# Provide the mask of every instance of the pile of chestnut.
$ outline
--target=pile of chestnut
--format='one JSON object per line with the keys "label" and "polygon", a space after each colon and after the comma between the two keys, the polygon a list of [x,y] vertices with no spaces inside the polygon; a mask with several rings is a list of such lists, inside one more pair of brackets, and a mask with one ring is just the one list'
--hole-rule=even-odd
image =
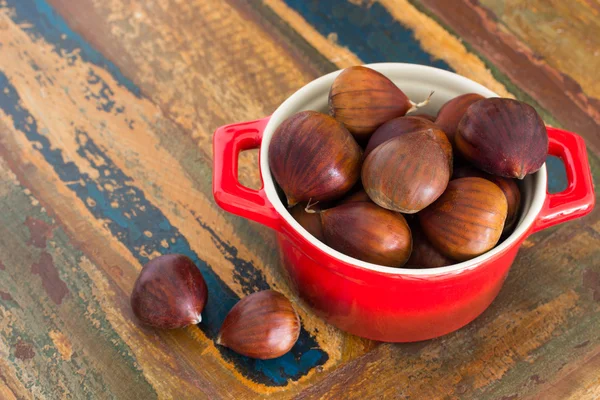
{"label": "pile of chestnut", "polygon": [[462,95],[445,103],[435,118],[425,115],[406,115],[421,106],[413,102],[387,77],[367,67],[355,66],[343,70],[334,81],[329,94],[329,114],[312,111],[303,111],[289,117],[276,129],[269,146],[269,162],[272,173],[294,218],[311,234],[332,248],[357,259],[384,266],[415,268],[435,268],[471,259],[488,251],[513,230],[519,217],[521,197],[517,180],[542,168],[548,152],[548,138],[544,123],[533,107],[513,99],[485,97],[472,93]]}

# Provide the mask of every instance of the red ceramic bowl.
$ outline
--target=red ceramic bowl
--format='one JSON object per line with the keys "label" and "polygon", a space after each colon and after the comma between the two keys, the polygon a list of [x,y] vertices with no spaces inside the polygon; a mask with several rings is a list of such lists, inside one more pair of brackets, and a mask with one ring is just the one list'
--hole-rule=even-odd
{"label": "red ceramic bowl", "polygon": [[[271,116],[264,119],[221,127],[214,133],[214,167],[213,185],[215,201],[225,210],[268,226],[276,231],[284,265],[298,294],[325,320],[343,330],[362,337],[389,342],[410,342],[434,338],[461,328],[482,313],[498,294],[521,244],[530,234],[559,223],[585,215],[592,210],[595,199],[584,140],[575,134],[548,127],[550,143],[549,154],[560,157],[566,166],[568,188],[559,194],[548,194],[546,167],[522,181],[523,212],[517,227],[509,237],[489,252],[471,260],[445,267],[419,270],[387,267],[368,263],[349,257],[325,245],[313,237],[294,220],[278,197],[268,163],[269,142],[276,127],[287,117],[301,110],[327,110],[328,90],[340,70],[313,81],[288,98]],[[474,92],[491,98],[497,95],[473,81],[450,72],[420,65],[387,63],[368,65],[391,78],[414,102],[424,99],[431,90],[435,91],[432,101],[422,112],[434,114],[444,102],[463,93]],[[238,156],[241,151],[260,147],[260,169],[264,187],[256,191],[242,186],[237,179]]]}

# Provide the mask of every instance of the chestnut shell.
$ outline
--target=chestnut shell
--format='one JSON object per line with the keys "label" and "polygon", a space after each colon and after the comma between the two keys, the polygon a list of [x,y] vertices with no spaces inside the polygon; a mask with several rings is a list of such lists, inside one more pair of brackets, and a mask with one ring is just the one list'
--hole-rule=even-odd
{"label": "chestnut shell", "polygon": [[161,255],[148,262],[143,268],[134,285],[130,300],[133,313],[143,324],[164,329],[173,329],[199,323],[201,319],[200,315],[207,301],[208,292],[206,284],[199,270],[192,260],[185,255],[177,254]]}
{"label": "chestnut shell", "polygon": [[342,198],[338,204],[339,205],[359,202],[371,202],[371,200],[367,193],[363,190],[365,189],[361,189],[359,190]]}
{"label": "chestnut shell", "polygon": [[387,141],[373,150],[365,160],[362,171],[362,182],[366,192],[375,203],[384,208],[394,211],[411,214],[419,211],[431,204],[444,192],[450,177],[450,167],[447,155],[433,135],[420,131],[406,134],[396,137]]}
{"label": "chestnut shell", "polygon": [[314,111],[302,111],[286,119],[276,130],[269,145],[269,164],[274,178],[286,195],[289,207],[304,201],[322,201],[335,200],[350,190],[359,179],[362,159],[362,150],[345,127],[331,116]]}
{"label": "chestnut shell", "polygon": [[311,206],[311,210],[315,212],[306,212],[306,203],[302,203],[297,205],[290,209],[290,213],[295,220],[312,235],[319,240],[323,242],[324,241],[323,232],[321,224],[321,220],[318,212],[320,211],[318,206]]}
{"label": "chestnut shell", "polygon": [[475,93],[467,93],[454,98],[445,103],[440,109],[436,118],[435,123],[441,129],[445,132],[451,144],[454,146],[454,142],[459,123],[469,106],[478,101],[484,99],[484,97]]}
{"label": "chestnut shell", "polygon": [[413,247],[411,255],[406,265],[407,268],[436,268],[451,265],[456,262],[448,257],[447,257],[436,249],[423,232],[418,221],[414,221],[413,223],[409,224],[411,229]]}
{"label": "chestnut shell", "polygon": [[521,194],[518,185],[514,179],[492,175],[477,169],[469,166],[463,166],[456,169],[452,179],[456,179],[466,177],[480,177],[489,180],[499,186],[504,193],[507,200],[508,207],[507,210],[507,218],[505,222],[503,233],[508,233],[514,228],[517,222],[521,206]]}
{"label": "chestnut shell", "polygon": [[370,202],[355,202],[338,206],[321,212],[322,225],[326,244],[335,249],[349,256],[364,261],[380,265],[395,267],[401,267],[409,258],[412,248],[412,241],[410,229],[406,221],[402,215],[382,208]]}
{"label": "chestnut shell", "polygon": [[331,87],[329,95],[329,105],[330,113],[339,121],[343,123],[359,142],[364,143],[375,129],[390,119],[404,115],[413,106],[408,98],[392,81],[382,74],[369,68],[361,66],[354,66],[345,69],[335,79]]}
{"label": "chestnut shell", "polygon": [[496,245],[502,233],[507,213],[507,201],[505,195],[497,185],[485,179],[477,177],[468,177],[450,181],[444,194],[434,203],[419,214],[419,221],[424,232],[433,245],[444,255],[458,261],[464,261],[485,253]]}
{"label": "chestnut shell", "polygon": [[289,300],[281,293],[271,290],[264,290],[250,295],[244,298],[233,307],[226,317],[219,333],[216,343],[227,347],[240,354],[257,359],[270,359],[279,357],[288,352],[298,340],[301,326],[299,317]]}
{"label": "chestnut shell", "polygon": [[370,138],[364,152],[364,159],[377,147],[388,140],[403,134],[421,130],[423,129],[435,127],[435,126],[431,121],[421,118],[413,116],[406,116],[402,117],[398,117],[386,122],[377,129]]}
{"label": "chestnut shell", "polygon": [[480,169],[492,174],[505,177],[522,179],[528,174],[538,171],[545,162],[548,152],[548,138],[546,129],[543,121],[534,108],[529,105],[516,100],[503,98],[489,98],[475,102],[468,108],[460,122],[455,140],[456,146],[462,155]]}

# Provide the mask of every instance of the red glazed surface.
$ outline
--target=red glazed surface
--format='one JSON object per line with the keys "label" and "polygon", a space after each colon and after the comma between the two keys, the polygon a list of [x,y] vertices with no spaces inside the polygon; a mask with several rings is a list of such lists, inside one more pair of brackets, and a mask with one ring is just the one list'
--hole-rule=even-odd
{"label": "red glazed surface", "polygon": [[298,294],[325,320],[343,330],[362,337],[389,342],[413,342],[437,337],[458,329],[473,320],[487,308],[499,292],[521,244],[529,234],[584,215],[592,210],[595,199],[592,180],[584,141],[578,135],[553,128],[548,128],[550,143],[549,154],[560,157],[565,164],[569,187],[559,194],[547,194],[541,210],[519,236],[507,238],[507,246],[499,246],[500,251],[492,251],[470,262],[463,263],[466,267],[422,270],[417,274],[405,269],[380,268],[380,270],[341,260],[334,250],[320,248],[312,242],[284,216],[273,207],[263,189],[256,191],[242,186],[237,179],[237,162],[240,151],[261,146],[262,133],[269,120],[265,119],[220,127],[214,134],[214,168],[213,185],[215,201],[225,210],[268,226],[277,231],[283,263]]}

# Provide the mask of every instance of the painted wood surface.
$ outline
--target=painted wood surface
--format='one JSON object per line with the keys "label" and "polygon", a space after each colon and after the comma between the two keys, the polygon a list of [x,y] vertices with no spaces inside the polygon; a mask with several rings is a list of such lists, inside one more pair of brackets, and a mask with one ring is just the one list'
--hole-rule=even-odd
{"label": "painted wood surface", "polygon": [[[527,240],[498,299],[484,315],[464,329],[440,339],[408,345],[380,344],[350,336],[322,322],[293,294],[282,274],[273,234],[265,228],[220,211],[211,198],[211,134],[218,125],[267,116],[292,92],[316,77],[336,69],[363,62],[392,61],[423,63],[458,72],[506,96],[519,98],[535,105],[549,123],[570,128],[588,139],[593,170],[598,184],[600,144],[597,83],[593,79],[600,57],[582,65],[600,36],[596,2],[584,0],[567,9],[561,2],[483,1],[479,3],[457,1],[449,11],[445,2],[394,0],[367,1],[223,0],[0,0],[0,207],[0,398],[144,398],[283,398],[462,398],[487,399],[600,397],[600,224],[599,213],[540,233]],[[137,326],[127,300],[140,267],[157,254],[181,252],[193,258],[208,282],[211,297],[201,325],[174,332],[160,332]],[[214,344],[215,334],[228,310],[244,295],[269,287],[282,291],[296,303],[304,326],[299,342],[288,356],[265,363],[240,357]],[[240,178],[251,187],[259,184],[255,153],[248,153],[240,162]],[[560,162],[549,164],[552,191],[565,185]]]}

